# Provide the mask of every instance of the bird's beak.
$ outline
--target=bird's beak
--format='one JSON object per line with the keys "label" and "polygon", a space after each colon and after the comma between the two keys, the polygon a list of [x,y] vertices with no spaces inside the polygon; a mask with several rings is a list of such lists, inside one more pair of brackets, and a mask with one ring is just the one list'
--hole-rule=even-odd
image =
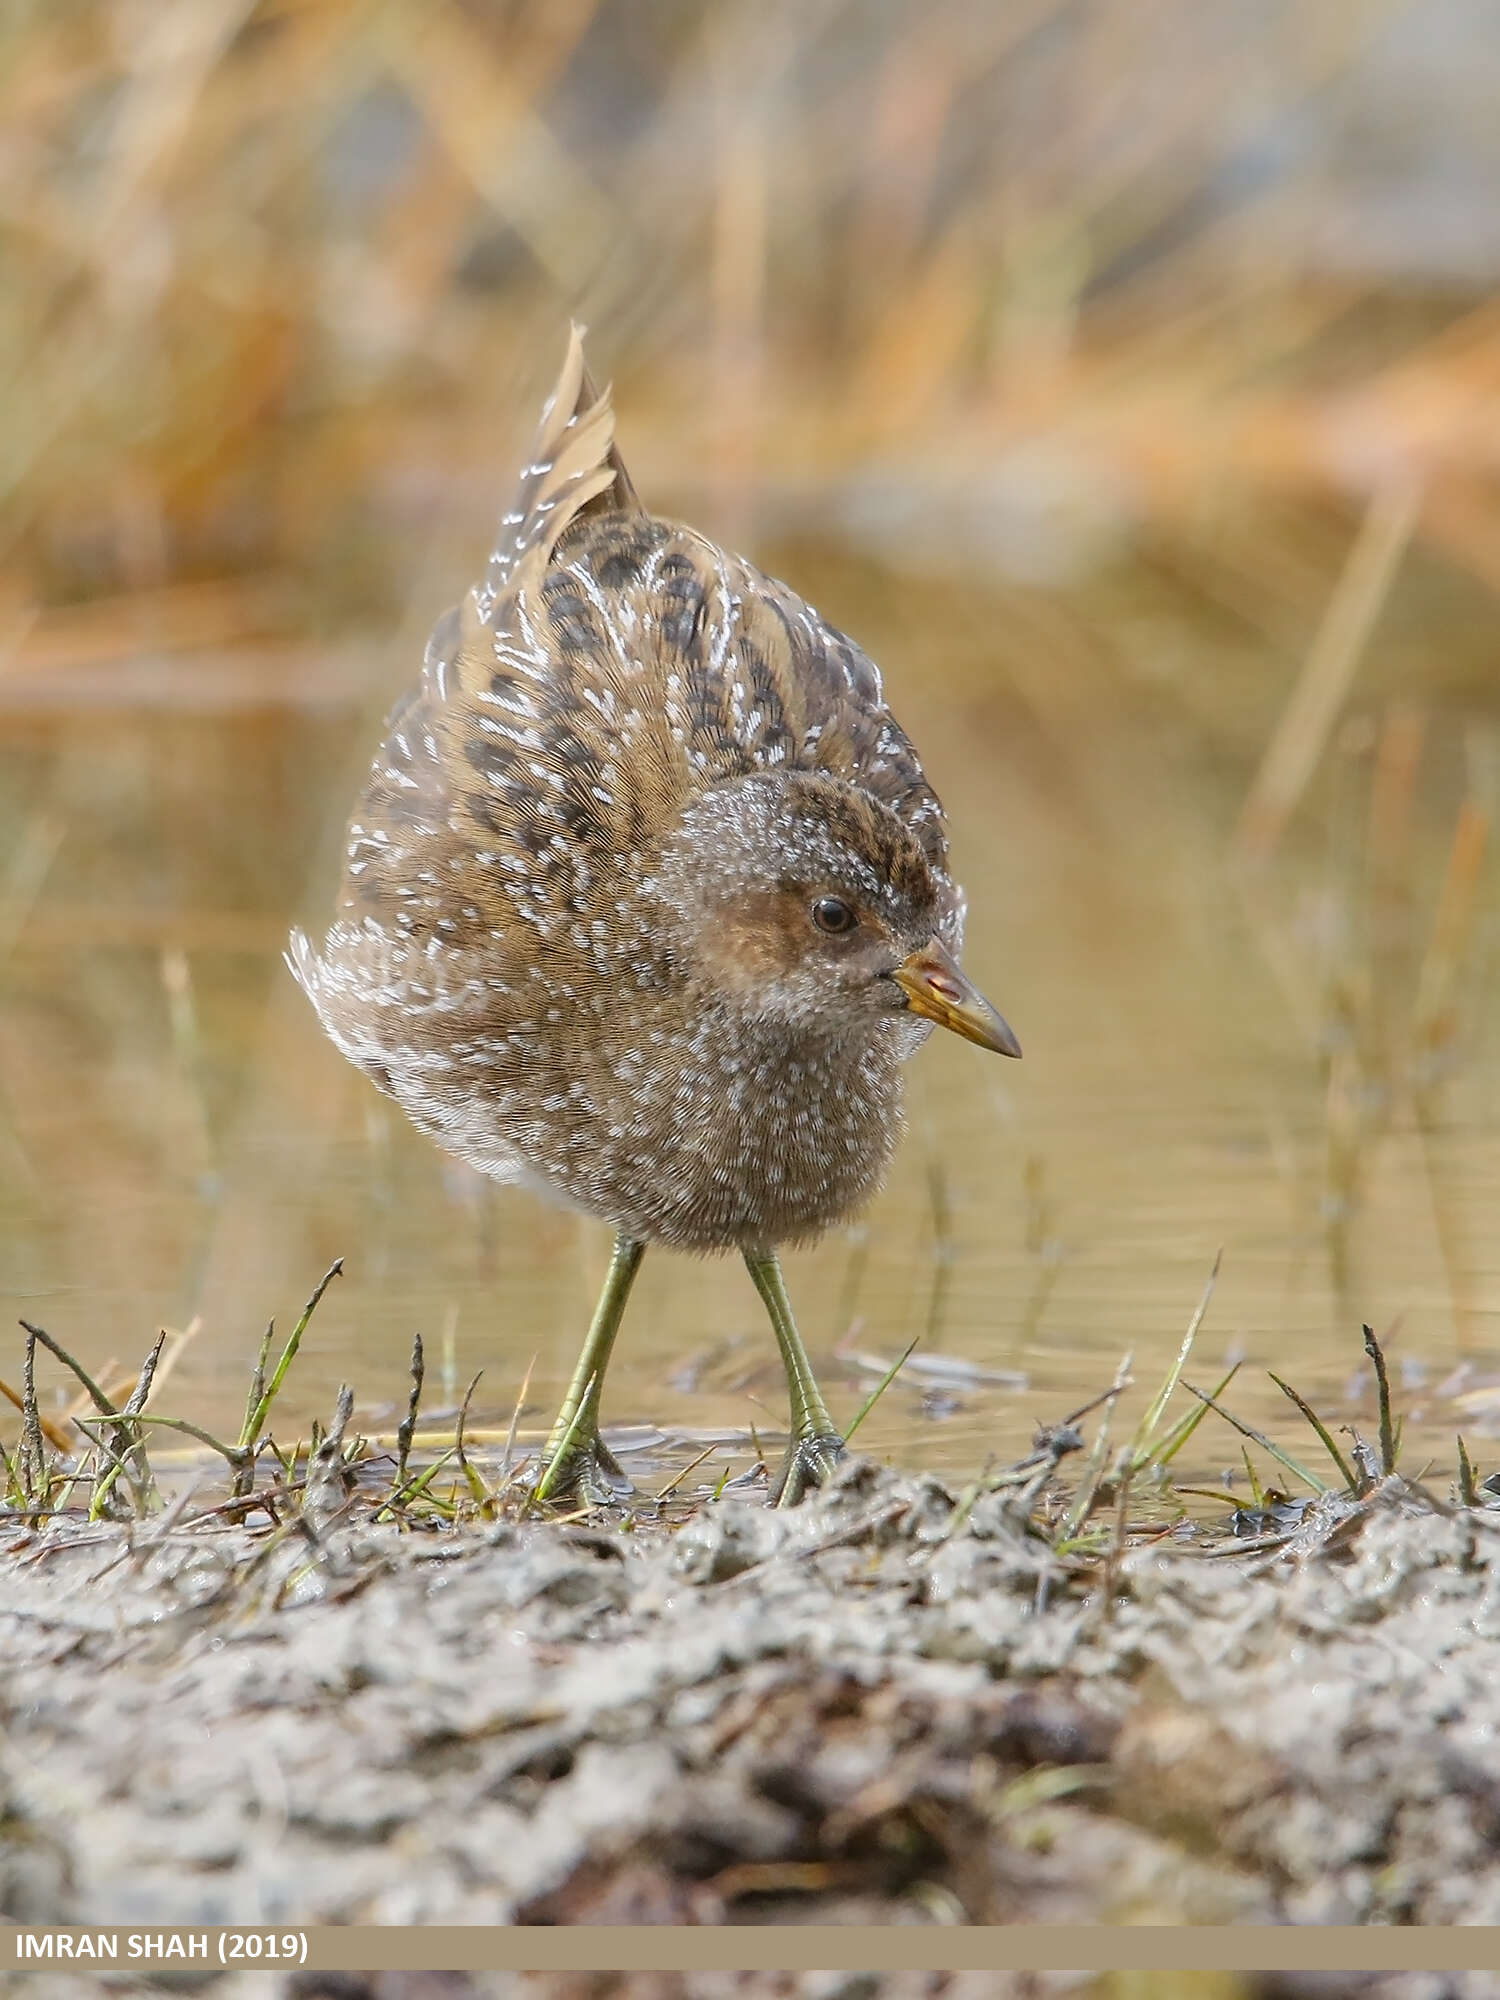
{"label": "bird's beak", "polygon": [[988,1049],[1012,1057],[1021,1057],[1022,1050],[1014,1033],[996,1009],[967,978],[949,951],[935,938],[903,962],[891,975],[906,993],[909,1009]]}

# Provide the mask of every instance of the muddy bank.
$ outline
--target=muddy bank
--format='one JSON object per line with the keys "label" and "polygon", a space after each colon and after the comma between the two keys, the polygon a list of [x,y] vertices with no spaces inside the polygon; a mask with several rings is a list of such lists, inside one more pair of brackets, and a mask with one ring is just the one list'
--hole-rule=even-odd
{"label": "muddy bank", "polygon": [[1392,1477],[1362,1503],[1323,1501],[1284,1548],[1206,1557],[1165,1540],[1124,1554],[1112,1571],[1063,1563],[1002,1491],[962,1509],[942,1486],[851,1465],[833,1489],[785,1516],[750,1495],[709,1502],[673,1532],[541,1523],[430,1533],[339,1521],[275,1538],[239,1528],[59,1525],[41,1537],[14,1533],[0,1561],[1,1903],[8,1919],[43,1923],[424,1922],[1500,1922],[1500,1515],[1445,1510]]}

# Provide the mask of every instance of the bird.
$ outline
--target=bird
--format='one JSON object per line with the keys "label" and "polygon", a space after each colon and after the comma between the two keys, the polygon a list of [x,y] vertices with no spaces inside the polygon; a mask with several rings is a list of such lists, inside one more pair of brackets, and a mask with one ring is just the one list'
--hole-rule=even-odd
{"label": "bird", "polygon": [[938,1025],[998,1054],[1021,1055],[1013,1030],[960,968],[966,902],[950,871],[944,811],[866,653],[784,583],[643,506],[619,454],[610,392],[594,388],[577,325],[483,577],[434,627],[416,685],[397,702],[348,825],[339,905],[320,945],[294,930],[286,959],[336,1047],[442,1147],[498,1182],[517,1184],[609,1224],[615,1241],[601,1296],[531,1489],[536,1501],[622,1502],[630,1485],[600,1435],[601,1387],[644,1248],[741,1255],[769,1317],[789,1382],[790,1439],[767,1498],[788,1507],[828,1480],[844,1451],[794,1319],[778,1255],[857,1213],[877,1189],[901,1131],[902,1067]]}

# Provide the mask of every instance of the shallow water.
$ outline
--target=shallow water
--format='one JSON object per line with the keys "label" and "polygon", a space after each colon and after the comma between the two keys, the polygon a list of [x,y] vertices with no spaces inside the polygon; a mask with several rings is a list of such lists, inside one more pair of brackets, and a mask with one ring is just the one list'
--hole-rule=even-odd
{"label": "shallow water", "polygon": [[[1360,1320],[1392,1333],[1417,1458],[1500,1423],[1500,1032],[1484,1000],[1497,940],[1494,856],[1483,865],[1446,988],[1430,939],[1461,801],[1486,802],[1497,712],[1494,681],[1467,669],[1432,687],[1408,638],[1430,601],[1387,621],[1409,643],[1375,648],[1353,706],[1270,870],[1249,887],[1227,858],[1236,815],[1297,657],[1142,567],[1074,600],[896,578],[800,550],[775,564],[870,648],[948,806],[971,913],[967,962],[1023,1039],[1020,1066],[941,1037],[912,1066],[911,1131],[889,1185],[861,1227],[788,1260],[792,1292],[836,1413],[848,1419],[885,1363],[916,1335],[928,1367],[893,1387],[863,1432],[870,1447],[904,1463],[962,1473],[1101,1390],[1133,1351],[1138,1409],[1168,1363],[1221,1247],[1222,1271],[1190,1377],[1209,1387],[1240,1356],[1233,1408],[1286,1438],[1295,1419],[1264,1371],[1273,1367],[1339,1417],[1360,1366]],[[203,1322],[157,1406],[230,1426],[267,1315],[286,1327],[327,1263],[345,1258],[286,1390],[291,1419],[326,1413],[339,1380],[353,1381],[371,1422],[401,1400],[412,1333],[427,1341],[430,1401],[452,1403],[481,1368],[476,1414],[504,1422],[534,1356],[529,1404],[542,1422],[567,1376],[608,1253],[604,1231],[447,1162],[333,1052],[279,960],[287,925],[328,913],[343,816],[405,662],[389,644],[0,673],[0,1311],[38,1321],[92,1365],[136,1362],[158,1327]],[[608,1384],[607,1417],[671,1429],[776,1429],[785,1409],[772,1340],[742,1269],[657,1253],[647,1258]],[[1193,1450],[1201,1474],[1238,1460],[1240,1441],[1212,1419]]]}

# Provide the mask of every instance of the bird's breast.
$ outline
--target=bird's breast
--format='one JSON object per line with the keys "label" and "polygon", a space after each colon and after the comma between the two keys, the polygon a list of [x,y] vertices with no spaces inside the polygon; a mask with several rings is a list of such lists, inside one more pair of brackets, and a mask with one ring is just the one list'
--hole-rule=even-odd
{"label": "bird's breast", "polygon": [[604,1199],[593,1206],[619,1226],[690,1249],[708,1250],[809,1239],[861,1206],[877,1186],[901,1128],[899,1063],[894,1052],[777,1036],[761,1039],[730,1023],[698,1023],[613,1066],[627,1081],[607,1121],[600,1120],[592,1169]]}

